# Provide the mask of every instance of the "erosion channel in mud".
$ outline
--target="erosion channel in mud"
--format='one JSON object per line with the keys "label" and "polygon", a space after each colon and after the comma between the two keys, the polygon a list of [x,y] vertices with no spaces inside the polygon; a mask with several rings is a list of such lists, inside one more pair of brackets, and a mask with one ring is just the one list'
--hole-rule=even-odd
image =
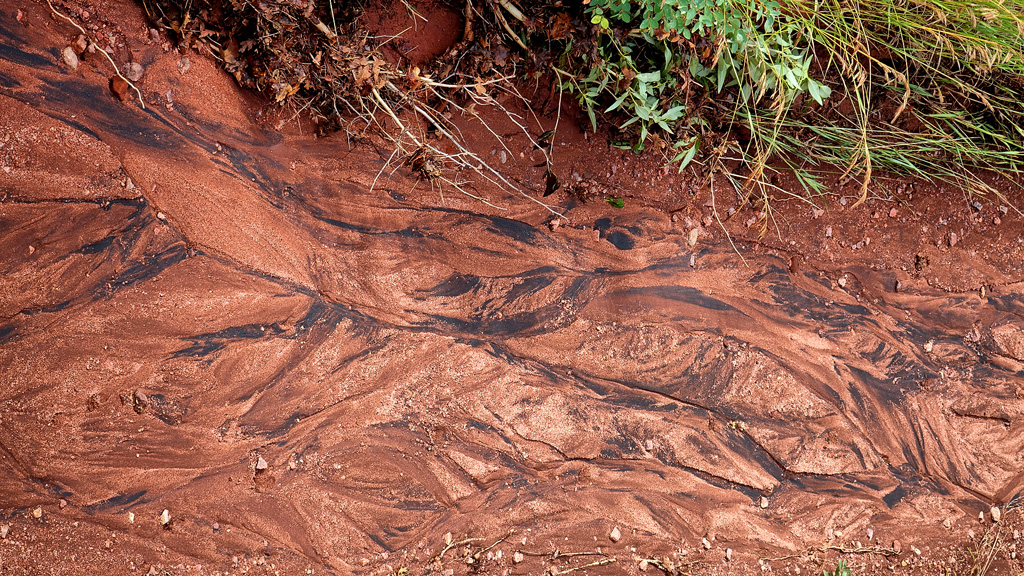
{"label": "erosion channel in mud", "polygon": [[[54,573],[144,573],[154,566],[181,573],[250,570],[387,573],[399,570],[534,574],[592,563],[588,573],[635,573],[642,558],[670,558],[698,573],[783,571],[802,562],[820,573],[822,559],[848,548],[869,551],[849,558],[862,574],[887,572],[892,565],[932,572],[991,527],[990,507],[1010,505],[1022,489],[1022,383],[1024,287],[1017,279],[984,292],[950,293],[892,271],[852,265],[836,276],[741,243],[699,241],[693,246],[665,212],[632,203],[620,211],[563,198],[554,206],[572,223],[551,230],[546,209],[509,195],[500,209],[396,175],[377,179],[388,153],[348,145],[344,137],[283,136],[249,121],[248,101],[214,65],[193,55],[190,73],[182,74],[180,56],[152,46],[144,54],[152,95],[173,90],[173,105],[121,103],[109,94],[101,60],[72,72],[58,62],[67,32],[40,6],[27,4],[24,26],[6,6],[0,15],[0,123],[11,137],[0,152],[24,159],[0,175],[0,524],[0,568],[23,574],[43,565]],[[467,564],[461,544],[443,552],[448,532],[477,551],[508,535]],[[594,556],[556,558],[555,551],[594,551]],[[996,562],[1009,571],[1017,562],[1001,555]]]}

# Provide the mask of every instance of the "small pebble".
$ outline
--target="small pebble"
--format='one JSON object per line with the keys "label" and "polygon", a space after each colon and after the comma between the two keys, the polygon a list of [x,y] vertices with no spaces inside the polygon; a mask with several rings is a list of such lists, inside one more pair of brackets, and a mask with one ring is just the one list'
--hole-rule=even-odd
{"label": "small pebble", "polygon": [[70,46],[66,46],[62,51],[62,58],[64,62],[72,71],[77,70],[79,63],[79,59],[73,48]]}
{"label": "small pebble", "polygon": [[898,209],[894,207],[890,209],[889,213],[889,217],[892,218],[896,218],[898,214]]}
{"label": "small pebble", "polygon": [[841,277],[837,280],[838,285],[842,288],[845,288],[847,284],[847,280],[845,276]]}
{"label": "small pebble", "polygon": [[827,238],[831,238],[833,235],[833,231],[831,226],[826,227],[825,236]]}
{"label": "small pebble", "polygon": [[689,231],[687,238],[687,242],[690,247],[694,247],[697,242],[700,232],[700,228],[694,228]]}
{"label": "small pebble", "polygon": [[691,253],[689,260],[689,265],[692,269],[696,267],[695,255]]}
{"label": "small pebble", "polygon": [[135,516],[133,512],[128,512],[128,519],[130,524],[134,524]]}
{"label": "small pebble", "polygon": [[985,517],[984,512],[979,512],[979,514],[978,518],[979,522],[983,522],[985,521]]}
{"label": "small pebble", "polygon": [[955,232],[951,232],[948,239],[948,243],[950,247],[954,247],[958,242],[958,236]]}
{"label": "small pebble", "polygon": [[648,569],[649,563],[647,559],[643,559],[639,562],[638,567],[640,571],[644,572]]}
{"label": "small pebble", "polygon": [[59,502],[59,509],[61,509],[65,508],[68,504],[66,500],[64,499],[60,499]]}
{"label": "small pebble", "polygon": [[725,555],[726,561],[731,561],[732,557],[732,550],[731,548],[727,548]]}
{"label": "small pebble", "polygon": [[930,341],[926,342],[924,346],[924,349],[926,353],[930,353],[933,351],[934,347],[934,341],[930,340]]}
{"label": "small pebble", "polygon": [[499,158],[502,164],[508,163],[507,162],[508,158],[507,153],[504,149],[499,152]]}
{"label": "small pebble", "polygon": [[997,506],[993,506],[990,510],[990,514],[993,522],[998,524],[1001,520],[1001,510]]}
{"label": "small pebble", "polygon": [[869,540],[872,540],[874,535],[874,533],[873,529],[869,528],[867,530],[867,535]]}
{"label": "small pebble", "polygon": [[709,540],[705,537],[706,538],[702,538],[702,544],[705,549],[709,549],[711,548],[711,544]]}
{"label": "small pebble", "polygon": [[39,519],[42,517],[43,513],[41,506],[38,506],[33,510],[32,515],[34,518]]}
{"label": "small pebble", "polygon": [[618,542],[621,538],[621,533],[618,527],[614,527],[611,531],[609,535],[609,539],[613,542]]}
{"label": "small pebble", "polygon": [[85,53],[88,48],[88,43],[87,39],[85,35],[79,34],[72,46],[77,54],[81,55],[81,54]]}
{"label": "small pebble", "polygon": [[161,220],[166,220],[166,217],[164,213],[160,212],[157,213],[157,218]]}
{"label": "small pebble", "polygon": [[143,66],[140,63],[134,62],[129,65],[125,75],[128,80],[132,82],[136,82],[142,79],[145,71]]}
{"label": "small pebble", "polygon": [[813,209],[812,210],[812,217],[813,219],[817,219],[823,215],[824,215],[825,211],[822,209],[815,208]]}
{"label": "small pebble", "polygon": [[947,529],[951,529],[952,525],[951,521],[948,518],[943,521],[943,527]]}
{"label": "small pebble", "polygon": [[168,526],[171,520],[171,518],[168,510],[164,509],[160,515],[159,520],[162,526]]}
{"label": "small pebble", "polygon": [[768,508],[769,504],[769,502],[767,498],[763,496],[762,495],[759,502],[760,508],[764,509]]}
{"label": "small pebble", "polygon": [[123,102],[130,99],[130,88],[128,82],[118,76],[114,76],[110,81],[110,90]]}
{"label": "small pebble", "polygon": [[892,544],[892,549],[898,553],[901,551],[901,545],[899,541],[898,540],[894,540]]}
{"label": "small pebble", "polygon": [[993,225],[1000,225],[1001,223],[1001,219],[997,216],[993,218]]}
{"label": "small pebble", "polygon": [[2,524],[4,525],[0,525],[0,539],[5,539],[10,529],[10,525],[8,524]]}
{"label": "small pebble", "polygon": [[1014,529],[1012,534],[1014,540],[1019,540],[1021,535],[1020,534],[1019,530],[1015,529]]}
{"label": "small pebble", "polygon": [[269,465],[265,459],[261,456],[259,456],[256,466],[256,471],[262,471],[267,469]]}
{"label": "small pebble", "polygon": [[513,555],[513,562],[518,564],[519,563],[523,562],[525,558],[524,554],[520,551],[516,551]]}

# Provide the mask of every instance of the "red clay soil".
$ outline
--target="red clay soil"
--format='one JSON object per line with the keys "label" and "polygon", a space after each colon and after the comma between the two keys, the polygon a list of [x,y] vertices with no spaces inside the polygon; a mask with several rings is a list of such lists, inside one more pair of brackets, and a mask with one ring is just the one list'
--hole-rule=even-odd
{"label": "red clay soil", "polygon": [[[582,133],[565,113],[554,139],[555,168],[565,184],[599,196],[586,204],[562,190],[544,199],[561,218],[529,199],[479,183],[467,187],[497,208],[414,176],[381,145],[350,145],[343,133],[319,139],[294,123],[273,129],[291,116],[238,89],[214,63],[151,34],[138,7],[123,0],[61,4],[96,37],[113,38],[119,63],[140,62],[145,109],[110,93],[111,65],[93,53],[72,70],[61,57],[78,33],[34,0],[14,0],[0,14],[0,574],[651,574],[819,574],[844,559],[856,574],[968,574],[999,536],[988,574],[1020,574],[1018,497],[1024,485],[1024,227],[1019,213],[986,200],[977,211],[961,194],[935,185],[890,183],[897,198],[851,208],[860,185],[850,182],[817,211],[798,201],[778,201],[763,239],[747,207],[725,220],[737,200],[720,174],[707,187],[694,175],[664,171],[655,153],[639,158]],[[484,111],[498,141],[473,118],[457,118],[475,149],[538,200],[544,187],[539,155],[513,123]],[[518,106],[534,135],[555,126],[550,102],[534,119]],[[602,193],[625,199],[620,210],[599,199]],[[1007,206],[1024,198],[1007,188]]]}

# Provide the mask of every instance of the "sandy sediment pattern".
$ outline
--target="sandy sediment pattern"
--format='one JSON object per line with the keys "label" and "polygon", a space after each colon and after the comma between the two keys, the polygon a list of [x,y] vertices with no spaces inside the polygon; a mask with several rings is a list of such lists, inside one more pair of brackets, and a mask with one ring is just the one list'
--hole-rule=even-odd
{"label": "sandy sediment pattern", "polygon": [[[324,565],[343,572],[376,568],[425,542],[436,554],[443,533],[494,539],[514,528],[535,547],[680,549],[718,564],[727,546],[752,558],[798,552],[839,526],[867,542],[868,527],[885,544],[940,533],[943,519],[969,517],[1012,498],[1022,489],[1021,369],[1024,356],[1022,287],[1009,284],[986,294],[951,294],[916,285],[896,293],[894,275],[866,268],[845,269],[845,287],[810,265],[794,273],[782,258],[748,254],[745,266],[726,244],[689,247],[662,213],[637,208],[604,215],[574,206],[580,226],[550,231],[535,204],[502,211],[396,180],[370,188],[383,162],[367,146],[349,151],[343,138],[284,138],[251,125],[238,92],[208,64],[194,62],[195,74],[158,79],[179,94],[173,108],[123,104],[108,95],[100,66],[73,75],[56,63],[60,39],[53,30],[18,26],[6,9],[0,17],[0,112],[8,157],[23,160],[0,178],[0,509],[9,516],[42,505],[57,534],[73,519],[86,534],[123,533],[141,566],[166,554],[216,566],[238,555],[273,550],[278,563]],[[164,508],[174,517],[169,531],[155,520]],[[615,525],[624,533],[615,545],[606,536]]]}

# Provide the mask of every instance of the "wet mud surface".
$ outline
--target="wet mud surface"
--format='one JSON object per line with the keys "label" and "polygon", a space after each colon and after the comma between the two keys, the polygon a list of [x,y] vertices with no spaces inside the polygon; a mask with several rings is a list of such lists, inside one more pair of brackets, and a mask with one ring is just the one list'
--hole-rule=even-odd
{"label": "wet mud surface", "polygon": [[[93,61],[72,72],[58,62],[69,31],[49,18],[47,8],[26,2],[24,26],[7,7],[0,14],[0,124],[4,132],[0,187],[0,521],[9,531],[0,542],[0,569],[7,573],[91,574],[102,568],[127,573],[323,573],[464,572],[536,574],[614,557],[586,573],[637,573],[639,558],[668,555],[698,573],[820,572],[833,547],[876,550],[848,557],[860,575],[971,566],[961,553],[989,529],[991,506],[1012,507],[1024,486],[1024,283],[1002,265],[985,268],[985,291],[952,291],[899,268],[798,256],[739,240],[743,263],[723,236],[705,235],[694,247],[665,209],[632,203],[620,211],[563,197],[557,205],[572,224],[551,230],[545,209],[508,196],[501,211],[396,174],[373,184],[387,156],[366,145],[350,149],[343,135],[320,139],[268,130],[252,121],[252,102],[210,63],[192,54],[189,74],[181,74],[180,55],[143,45],[138,54],[147,67],[147,108],[119,102],[107,91],[105,62]],[[468,565],[455,545],[439,565],[428,561],[445,548],[445,532],[483,546],[516,532]],[[601,551],[605,556],[550,560],[554,551]],[[1020,564],[1000,553],[997,573],[1020,572]]]}

